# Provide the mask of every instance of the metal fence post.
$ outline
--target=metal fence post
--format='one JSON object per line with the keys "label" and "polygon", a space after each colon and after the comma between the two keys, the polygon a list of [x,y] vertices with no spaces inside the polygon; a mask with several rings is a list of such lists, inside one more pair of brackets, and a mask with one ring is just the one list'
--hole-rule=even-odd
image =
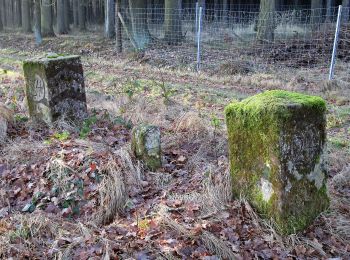
{"label": "metal fence post", "polygon": [[329,74],[329,80],[333,80],[334,76],[334,71],[336,59],[338,44],[339,39],[339,35],[341,19],[342,10],[342,6],[340,5],[338,9],[338,15],[337,19],[335,36],[334,41],[332,54],[331,63]]}
{"label": "metal fence post", "polygon": [[198,24],[197,41],[197,71],[201,70],[200,69],[201,50],[201,30],[202,24],[201,26],[202,20],[202,7],[199,8],[198,20]]}
{"label": "metal fence post", "polygon": [[[197,1],[196,3],[195,8],[195,31],[196,35],[198,31],[198,9],[199,5]],[[197,35],[196,36],[197,38]]]}

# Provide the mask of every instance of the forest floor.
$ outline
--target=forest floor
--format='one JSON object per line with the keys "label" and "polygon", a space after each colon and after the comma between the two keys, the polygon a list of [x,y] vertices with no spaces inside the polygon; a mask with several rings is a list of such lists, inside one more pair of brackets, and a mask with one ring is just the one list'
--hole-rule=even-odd
{"label": "forest floor", "polygon": [[[261,73],[233,74],[230,68],[226,74],[221,71],[197,73],[187,69],[179,69],[158,62],[160,58],[146,52],[141,58],[131,54],[116,55],[113,44],[97,35],[84,34],[45,39],[42,46],[36,47],[32,35],[2,33],[0,37],[0,101],[14,111],[14,121],[10,128],[9,139],[1,145],[0,170],[0,258],[31,259],[277,259],[307,259],[350,258],[350,101],[349,72],[344,70],[333,84],[322,81],[324,71],[295,69],[278,73]],[[328,159],[329,175],[328,185],[331,202],[330,209],[321,214],[305,232],[284,237],[279,236],[269,222],[260,219],[244,198],[231,199],[226,134],[223,110],[230,101],[239,100],[267,89],[285,89],[320,95],[327,100]],[[82,55],[90,116],[81,128],[63,120],[51,128],[30,123],[24,99],[24,82],[21,61],[48,52],[76,54]],[[130,133],[133,126],[143,122],[158,125],[162,130],[163,168],[156,172],[146,171],[130,152]],[[123,201],[123,208],[117,207]]]}

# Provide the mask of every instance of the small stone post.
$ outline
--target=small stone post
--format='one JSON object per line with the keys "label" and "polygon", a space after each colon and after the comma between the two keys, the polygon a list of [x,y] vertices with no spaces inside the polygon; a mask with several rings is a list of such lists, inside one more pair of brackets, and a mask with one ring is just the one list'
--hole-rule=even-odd
{"label": "small stone post", "polygon": [[24,61],[23,66],[24,74],[26,82],[26,92],[27,104],[29,108],[30,117],[38,121],[42,121],[51,124],[59,118],[64,117],[75,121],[83,119],[87,116],[87,108],[83,72],[83,68],[79,56],[65,56],[54,54],[50,54],[45,57],[32,59]]}
{"label": "small stone post", "polygon": [[283,234],[289,234],[303,230],[324,210],[329,206],[326,185],[326,173],[324,160],[326,137],[326,122],[325,118],[326,104],[323,98],[279,90],[275,90],[262,93],[239,102],[228,105],[225,110],[228,134],[231,174],[233,181],[233,192],[236,196],[244,195],[252,205],[263,217],[274,220],[278,231]]}
{"label": "small stone post", "polygon": [[159,127],[142,124],[135,127],[132,132],[132,138],[131,147],[133,152],[138,159],[142,160],[147,167],[151,170],[156,170],[161,167],[162,163],[161,158],[161,135]]}

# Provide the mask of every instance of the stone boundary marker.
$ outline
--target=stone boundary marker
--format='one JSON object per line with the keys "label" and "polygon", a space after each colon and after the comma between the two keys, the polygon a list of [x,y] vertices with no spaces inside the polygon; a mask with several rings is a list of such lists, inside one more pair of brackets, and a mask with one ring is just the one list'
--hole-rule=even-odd
{"label": "stone boundary marker", "polygon": [[143,161],[143,162],[150,170],[155,171],[162,166],[161,149],[161,133],[159,127],[145,124],[140,125],[135,127],[132,131],[131,149],[137,158]]}
{"label": "stone boundary marker", "polygon": [[26,84],[26,95],[29,112],[31,118],[38,121],[43,121],[50,124],[60,118],[67,118],[75,121],[83,119],[87,116],[87,110],[85,89],[83,72],[83,68],[80,60],[80,56],[65,56],[54,54],[50,54],[45,57],[37,58],[24,61],[23,68]]}
{"label": "stone boundary marker", "polygon": [[329,206],[329,200],[327,195],[325,162],[324,161],[326,137],[326,121],[325,117],[326,107],[325,101],[319,97],[311,96],[280,90],[274,90],[265,92],[236,103],[229,104],[225,110],[228,132],[231,174],[233,181],[233,193],[237,196],[242,195],[246,197],[252,205],[265,218],[272,218],[279,233],[289,234],[301,231],[311,224],[316,217]]}

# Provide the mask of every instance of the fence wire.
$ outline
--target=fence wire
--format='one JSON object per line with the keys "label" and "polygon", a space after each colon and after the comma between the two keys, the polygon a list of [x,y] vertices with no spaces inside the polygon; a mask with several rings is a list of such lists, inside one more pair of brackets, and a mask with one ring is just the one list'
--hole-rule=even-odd
{"label": "fence wire", "polygon": [[[200,46],[201,70],[214,71],[226,70],[231,73],[242,73],[250,71],[264,71],[278,69],[299,68],[303,69],[320,68],[321,73],[327,78],[332,52],[338,12],[338,8],[318,9],[304,9],[300,8],[290,9],[283,7],[281,11],[269,12],[262,14],[258,10],[252,11],[252,6],[248,11],[236,10],[232,8],[228,11],[207,7],[202,9],[201,23]],[[163,7],[153,7],[146,9],[135,9],[131,11],[127,8],[122,10],[122,15],[129,25],[125,30],[124,40],[127,47],[135,48],[135,44],[129,44],[132,37],[139,49],[146,48],[152,62],[156,65],[195,70],[197,66],[199,17],[199,8],[184,8],[176,10],[168,10]],[[343,8],[340,30],[337,60],[342,64],[349,62],[350,40],[349,8]]]}

